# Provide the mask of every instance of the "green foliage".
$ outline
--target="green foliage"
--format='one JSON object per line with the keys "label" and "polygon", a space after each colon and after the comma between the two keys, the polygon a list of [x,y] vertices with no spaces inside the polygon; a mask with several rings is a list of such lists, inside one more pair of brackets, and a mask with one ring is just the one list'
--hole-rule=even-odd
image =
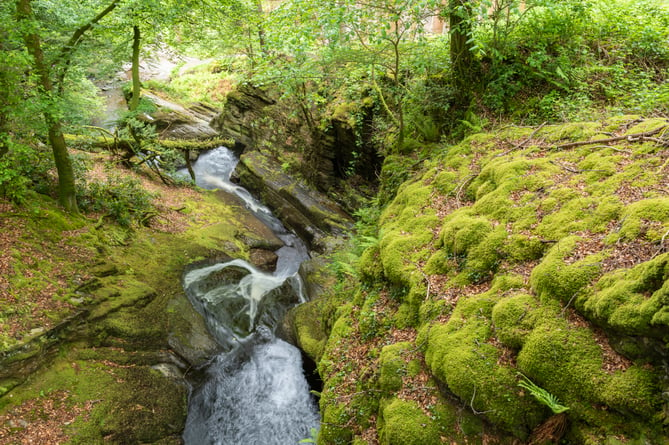
{"label": "green foliage", "polygon": [[125,176],[110,171],[104,180],[91,182],[80,188],[79,200],[82,210],[99,213],[111,218],[121,225],[127,227],[145,222],[145,218],[154,210],[152,202],[154,196],[144,188],[138,180]]}
{"label": "green foliage", "polygon": [[554,414],[558,414],[569,410],[569,407],[560,404],[559,399],[544,389],[538,386],[531,381],[527,377],[523,376],[524,380],[518,383],[518,386],[528,390],[532,396],[538,400],[541,403],[549,407]]}
{"label": "green foliage", "polygon": [[587,3],[576,1],[561,2],[542,0],[525,2],[525,8],[519,8],[520,1],[508,0],[499,2],[481,1],[481,16],[485,18],[478,23],[474,35],[475,48],[485,62],[484,105],[494,110],[502,110],[533,121],[578,118],[588,118],[588,108],[596,104],[611,107],[617,110],[630,109],[648,110],[661,104],[659,85],[666,79],[666,68],[669,62],[666,40],[669,35],[669,11],[661,1],[655,0],[636,1],[620,0],[612,2],[603,0]]}
{"label": "green foliage", "polygon": [[53,194],[55,188],[54,179],[52,173],[54,167],[53,161],[46,146],[33,147],[23,142],[16,141],[8,135],[5,140],[7,151],[4,156],[0,156],[0,195],[4,196],[17,203],[22,203],[28,191],[33,190],[45,194]]}

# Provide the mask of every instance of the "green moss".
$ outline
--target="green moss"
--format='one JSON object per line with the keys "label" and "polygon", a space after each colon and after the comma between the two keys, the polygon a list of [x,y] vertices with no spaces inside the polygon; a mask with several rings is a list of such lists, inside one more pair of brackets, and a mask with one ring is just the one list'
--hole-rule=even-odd
{"label": "green moss", "polygon": [[564,260],[575,248],[581,237],[571,236],[562,239],[547,253],[541,263],[533,269],[530,279],[531,288],[543,299],[554,299],[567,302],[580,292],[599,274],[600,264],[604,254],[600,253],[594,254],[571,264],[566,264]]}
{"label": "green moss", "polygon": [[380,432],[380,443],[386,445],[413,445],[436,444],[441,442],[440,437],[440,429],[438,424],[424,413],[415,403],[398,399],[395,399],[385,404],[382,409],[382,418]]}
{"label": "green moss", "polygon": [[669,254],[665,254],[630,269],[618,270],[605,275],[598,282],[595,287],[595,291],[587,294],[577,300],[578,305],[588,317],[595,320],[612,330],[629,335],[641,335],[663,337],[669,324]]}
{"label": "green moss", "polygon": [[654,198],[652,199],[647,199],[633,203],[626,207],[620,216],[621,220],[620,230],[616,233],[612,233],[605,241],[612,243],[619,241],[626,241],[641,238],[651,242],[659,242],[669,229],[669,198]]}
{"label": "green moss", "polygon": [[613,409],[625,414],[634,414],[642,416],[646,418],[652,418],[658,411],[661,404],[660,391],[656,373],[648,369],[638,366],[633,366],[623,372],[616,372],[602,388],[602,397],[605,401],[607,405]]}
{"label": "green moss", "polygon": [[449,252],[439,248],[429,259],[424,268],[424,273],[432,275],[437,274],[442,275],[446,275],[450,272],[456,270],[458,266],[456,261],[452,257]]}
{"label": "green moss", "polygon": [[414,327],[418,324],[419,313],[418,313],[421,302],[425,300],[425,288],[413,286],[410,291],[410,295],[407,302],[401,304],[395,314],[390,321],[390,325],[398,329],[404,329]]}
{"label": "green moss", "polygon": [[372,282],[381,279],[383,276],[383,266],[380,260],[380,250],[378,245],[371,247],[364,250],[358,262],[358,269],[361,275],[361,279]]}
{"label": "green moss", "polygon": [[508,234],[504,227],[499,226],[485,236],[478,245],[474,247],[468,252],[466,262],[464,269],[467,272],[469,281],[473,283],[477,283],[491,279],[504,255],[504,244]]}
{"label": "green moss", "polygon": [[627,135],[642,133],[652,131],[667,126],[667,120],[664,118],[653,118],[651,119],[645,119],[641,122],[628,128],[624,135]]}
{"label": "green moss", "polygon": [[446,251],[448,256],[464,256],[473,247],[479,244],[493,229],[491,222],[485,218],[471,216],[468,212],[460,211],[452,214],[445,220],[440,235],[440,241],[438,245]]}
{"label": "green moss", "polygon": [[393,154],[385,157],[381,170],[379,191],[378,195],[379,203],[383,206],[392,200],[396,195],[401,184],[409,178],[410,171],[416,160],[411,157]]}
{"label": "green moss", "polygon": [[427,299],[421,304],[419,311],[419,322],[421,326],[432,321],[442,316],[449,314],[453,309],[452,304],[444,299],[439,299],[435,300]]}
{"label": "green moss", "polygon": [[521,234],[511,234],[504,240],[503,251],[503,256],[514,262],[532,261],[541,258],[545,252],[546,244],[542,243],[540,239]]}
{"label": "green moss", "polygon": [[[387,208],[381,216],[380,223],[385,226],[380,241],[380,257],[385,276],[392,282],[400,285],[409,283],[411,274],[417,269],[414,263],[421,259],[420,249],[432,241],[433,236],[431,230],[440,223],[433,209],[426,209],[430,201],[431,192],[430,188],[419,184],[403,185],[395,200]],[[411,257],[405,256],[408,251],[419,252]]]}
{"label": "green moss", "polygon": [[156,291],[148,285],[126,275],[121,277],[112,277],[106,279],[102,287],[94,291],[91,296],[97,305],[91,312],[89,318],[93,320],[100,318],[122,307],[133,306],[147,301],[156,295]]}
{"label": "green moss", "polygon": [[597,134],[601,128],[601,124],[592,122],[575,122],[556,125],[545,126],[539,134],[544,140],[551,142],[556,142],[566,140],[576,141],[583,140],[587,140]]}
{"label": "green moss", "polygon": [[310,357],[318,363],[323,354],[327,338],[323,328],[320,314],[321,306],[321,301],[311,301],[298,306],[292,311],[294,323],[293,327],[298,346]]}
{"label": "green moss", "polygon": [[501,299],[494,307],[492,313],[492,319],[497,337],[502,343],[509,347],[516,349],[520,349],[525,342],[529,334],[535,326],[537,317],[536,310],[539,302],[533,297],[526,294],[519,294]]}
{"label": "green moss", "polygon": [[582,408],[587,406],[590,401],[597,400],[597,387],[603,377],[602,364],[602,353],[590,331],[586,329],[568,329],[565,321],[545,319],[548,323],[540,323],[528,336],[518,356],[518,366],[521,371],[537,384],[559,398],[563,404],[577,411],[576,404]]}
{"label": "green moss", "polygon": [[620,159],[620,155],[604,155],[599,151],[595,151],[595,152],[588,154],[578,165],[585,175],[585,179],[586,183],[591,183],[613,175],[617,172],[617,164]]}
{"label": "green moss", "polygon": [[402,387],[403,377],[407,375],[407,363],[403,355],[414,346],[409,342],[401,342],[385,346],[382,348],[379,360],[379,388],[385,393],[389,394],[397,391]]}
{"label": "green moss", "polygon": [[552,212],[544,217],[535,231],[547,239],[556,240],[578,231],[605,232],[610,221],[616,219],[623,208],[617,197],[598,198],[590,197],[583,197],[573,189],[567,188],[561,188],[551,193],[550,197],[543,202],[541,208],[545,212]]}
{"label": "green moss", "polygon": [[347,412],[347,406],[344,404],[330,404],[325,406],[321,403],[322,420],[318,438],[318,444],[346,445],[350,444],[353,435],[350,428],[346,426],[349,421],[350,417]]}
{"label": "green moss", "polygon": [[621,126],[627,126],[630,122],[637,121],[642,119],[642,115],[621,115],[619,116],[611,116],[607,117],[605,122],[603,122],[603,130],[607,132],[613,132],[620,129]]}
{"label": "green moss", "polygon": [[494,345],[486,341],[493,335],[491,312],[499,298],[498,292],[502,289],[493,287],[492,291],[474,297],[461,297],[448,323],[444,325],[433,325],[422,330],[417,342],[427,341],[425,359],[429,368],[436,377],[447,384],[450,391],[477,411],[486,412],[486,417],[501,427],[519,437],[525,437],[529,432],[533,423],[538,421],[536,408],[531,400],[518,392],[516,371],[500,362],[501,351]]}

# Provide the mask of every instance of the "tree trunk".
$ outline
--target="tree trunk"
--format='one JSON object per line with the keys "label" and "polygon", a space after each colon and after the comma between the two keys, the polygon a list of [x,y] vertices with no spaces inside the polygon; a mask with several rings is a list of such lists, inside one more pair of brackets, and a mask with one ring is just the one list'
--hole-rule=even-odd
{"label": "tree trunk", "polygon": [[256,5],[258,16],[258,35],[260,51],[267,56],[268,52],[265,40],[266,39],[265,32],[264,28],[262,24],[264,19],[264,12],[262,2],[262,0],[256,0]]}
{"label": "tree trunk", "polygon": [[134,111],[138,108],[141,92],[141,85],[139,71],[140,45],[141,41],[141,34],[139,26],[135,25],[133,28],[132,62],[132,95],[129,107],[129,111]]}
{"label": "tree trunk", "polygon": [[[401,89],[400,64],[401,61],[400,56],[400,47],[401,38],[398,34],[392,42],[393,46],[394,61],[393,78],[395,91],[394,96],[395,96],[396,104],[398,127],[397,149],[401,151],[404,149],[405,134],[405,127],[403,107],[404,107]],[[400,26],[398,22],[395,22],[396,33],[397,35]]]}
{"label": "tree trunk", "polygon": [[[44,115],[48,129],[49,141],[52,147],[54,159],[58,173],[59,195],[59,203],[69,212],[78,213],[78,209],[76,197],[76,188],[72,164],[65,141],[60,122],[55,114],[54,105],[51,104],[45,108]],[[44,54],[42,50],[39,35],[32,30],[24,35],[24,40],[28,51],[33,58],[33,64],[35,71],[39,76],[41,88],[46,100],[53,101],[55,93],[51,79],[49,66],[45,61]],[[26,22],[29,30],[33,27],[27,23],[34,19],[31,6],[31,0],[17,0],[17,17],[20,22]]]}
{"label": "tree trunk", "polygon": [[469,47],[467,43],[472,30],[470,21],[471,13],[471,5],[469,0],[449,0],[450,51],[452,67],[452,74],[456,92],[455,97],[455,106],[463,112],[468,108],[471,101],[475,69],[473,58]]}

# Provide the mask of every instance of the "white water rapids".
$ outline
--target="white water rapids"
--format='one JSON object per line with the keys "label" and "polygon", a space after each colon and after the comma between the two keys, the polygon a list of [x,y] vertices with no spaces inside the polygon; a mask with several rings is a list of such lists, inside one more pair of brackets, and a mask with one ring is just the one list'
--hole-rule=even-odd
{"label": "white water rapids", "polygon": [[223,352],[208,362],[203,382],[192,389],[189,401],[189,413],[183,437],[186,445],[295,445],[302,439],[310,437],[310,429],[319,427],[319,413],[303,371],[300,350],[274,336],[274,330],[289,307],[304,302],[301,279],[297,273],[300,263],[308,257],[307,249],[296,236],[288,232],[266,207],[259,203],[243,188],[230,182],[230,176],[238,160],[229,149],[222,147],[201,155],[193,166],[198,186],[205,188],[218,188],[237,195],[258,218],[270,227],[286,245],[276,252],[279,258],[274,273],[264,273],[241,259],[194,268],[183,275],[184,289],[194,306],[204,317],[211,333],[221,345]]}

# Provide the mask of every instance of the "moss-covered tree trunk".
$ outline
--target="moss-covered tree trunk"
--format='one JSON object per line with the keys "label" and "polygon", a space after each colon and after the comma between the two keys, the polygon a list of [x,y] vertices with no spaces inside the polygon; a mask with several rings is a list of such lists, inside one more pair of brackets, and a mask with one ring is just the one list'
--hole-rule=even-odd
{"label": "moss-covered tree trunk", "polygon": [[48,137],[51,145],[58,174],[59,194],[59,202],[68,212],[78,213],[74,172],[60,123],[54,102],[56,96],[51,78],[50,68],[45,59],[41,44],[40,37],[34,29],[33,16],[31,5],[31,0],[17,0],[17,18],[20,24],[25,27],[24,40],[27,49],[33,59],[33,66],[38,76],[44,100],[48,102],[45,107],[44,115],[48,130]]}

